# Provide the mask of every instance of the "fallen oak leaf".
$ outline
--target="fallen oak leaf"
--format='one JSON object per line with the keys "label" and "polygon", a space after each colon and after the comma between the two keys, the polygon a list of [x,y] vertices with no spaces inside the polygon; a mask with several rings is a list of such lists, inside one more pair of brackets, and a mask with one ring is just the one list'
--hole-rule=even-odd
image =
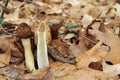
{"label": "fallen oak leaf", "polygon": [[111,65],[105,63],[105,61],[102,62],[103,72],[104,72],[108,74],[112,77],[116,77],[117,79],[117,75],[119,79],[120,69],[120,62],[119,64]]}
{"label": "fallen oak leaf", "polygon": [[11,57],[11,51],[10,47],[12,46],[6,45],[10,43],[6,42],[6,40],[4,38],[0,37],[0,40],[4,42],[0,43],[0,54],[1,52],[0,57],[0,67],[3,67],[9,64]]}
{"label": "fallen oak leaf", "polygon": [[91,69],[79,69],[77,66],[68,64],[66,63],[56,62],[47,67],[46,68],[37,70],[31,74],[28,74],[21,76],[20,80],[21,79],[34,79],[38,80],[36,79],[42,80],[40,79],[47,80],[88,80],[86,79],[93,80],[103,80],[109,78],[107,74],[103,72]]}
{"label": "fallen oak leaf", "polygon": [[99,51],[98,50],[98,46],[99,48],[102,42],[101,41],[90,50],[83,54],[79,56],[77,60],[78,62],[78,64],[76,65],[72,65],[67,63],[55,62],[48,66],[42,69],[39,69],[30,74],[23,75],[22,74],[21,79],[36,79],[51,80],[88,80],[86,79],[93,80],[98,80],[111,79],[108,77],[110,76],[105,73],[101,71],[91,69],[88,67],[91,62],[95,62],[100,61],[104,58],[105,54],[105,52]]}
{"label": "fallen oak leaf", "polygon": [[0,80],[6,80],[6,78],[4,76],[0,75]]}
{"label": "fallen oak leaf", "polygon": [[[77,63],[78,61],[77,65],[80,67],[84,67],[88,68],[88,65],[92,62],[96,62],[100,61],[105,57],[106,53],[106,52],[99,50],[97,50],[100,46],[102,43],[100,40],[93,48],[80,55],[80,56],[76,58]],[[100,66],[99,64],[98,66]],[[96,65],[96,67],[97,67],[97,66]]]}
{"label": "fallen oak leaf", "polygon": [[[72,44],[71,43],[68,43],[70,45],[69,48],[71,52],[75,57],[78,56],[80,54],[86,51],[89,49],[88,46],[92,44],[93,45],[94,43],[97,43],[93,41],[92,39],[95,39],[88,34],[87,34],[87,32],[85,31],[81,33],[79,33],[79,41],[77,45],[72,43]],[[91,37],[91,38],[90,38]],[[92,39],[91,39],[92,38]]]}
{"label": "fallen oak leaf", "polygon": [[[1,52],[0,57],[1,57],[0,60],[2,60],[3,63],[8,65],[9,62],[14,62],[14,63],[18,61],[19,61],[20,58],[23,57],[23,53],[22,52],[19,48],[21,47],[19,46],[18,45],[19,44],[20,44],[16,37],[12,35],[1,35],[0,38],[1,41],[0,46],[0,54]],[[16,60],[12,60],[16,57],[19,59],[15,61]],[[5,61],[8,60],[6,64],[6,62],[3,61]],[[16,44],[14,43],[17,43],[17,46]],[[5,57],[6,57],[6,58],[5,59]],[[3,60],[3,58],[4,58],[4,59]]]}
{"label": "fallen oak leaf", "polygon": [[9,41],[9,44],[10,42],[12,47],[11,48],[11,53],[13,54],[10,54],[14,57],[18,57],[19,58],[23,57],[23,51],[24,53],[23,46],[20,44],[22,44],[19,38],[14,36],[11,37],[6,39],[10,40]]}
{"label": "fallen oak leaf", "polygon": [[11,65],[9,66],[8,66],[0,68],[0,75],[1,75],[9,80],[10,79],[14,80],[15,79],[19,79],[19,76],[25,73],[24,72],[25,69],[22,68],[15,65]]}
{"label": "fallen oak leaf", "polygon": [[96,26],[97,25],[94,25],[92,26],[94,34],[96,35],[97,39],[102,41],[102,42],[110,47],[110,50],[108,54],[106,54],[105,60],[108,61],[112,62],[114,64],[120,63],[120,57],[119,59],[120,53],[120,49],[119,51],[120,43],[120,39],[116,36],[108,29],[106,27],[106,32],[102,32],[97,29]]}
{"label": "fallen oak leaf", "polygon": [[76,63],[75,58],[69,51],[68,47],[70,47],[65,43],[61,41],[63,40],[57,39],[56,40],[52,40],[51,44],[46,47],[48,47],[48,51],[50,56],[57,61],[63,62],[67,63],[74,64]]}

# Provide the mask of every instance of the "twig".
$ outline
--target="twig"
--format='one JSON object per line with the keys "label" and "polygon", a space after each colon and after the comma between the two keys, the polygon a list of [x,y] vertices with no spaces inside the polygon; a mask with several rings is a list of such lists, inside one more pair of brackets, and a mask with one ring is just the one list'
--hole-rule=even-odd
{"label": "twig", "polygon": [[2,18],[3,19],[5,11],[6,11],[9,0],[6,0],[5,4],[2,11],[0,18]]}
{"label": "twig", "polygon": [[[0,61],[0,63],[4,64],[5,66],[4,67],[9,65],[5,63],[6,62]],[[2,68],[1,66],[0,68]]]}
{"label": "twig", "polygon": [[90,39],[84,36],[80,35],[82,37],[91,42],[96,44],[97,42]]}

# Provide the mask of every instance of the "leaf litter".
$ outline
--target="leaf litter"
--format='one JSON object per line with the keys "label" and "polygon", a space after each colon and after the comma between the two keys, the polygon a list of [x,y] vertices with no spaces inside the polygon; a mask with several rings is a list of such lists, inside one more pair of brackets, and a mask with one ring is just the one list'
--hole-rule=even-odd
{"label": "leaf litter", "polygon": [[[5,79],[12,80],[20,79],[22,80],[26,79],[31,80],[29,79],[42,80],[88,80],[86,79],[93,80],[120,80],[120,52],[119,47],[120,43],[119,39],[120,31],[120,4],[118,0],[85,0],[87,1],[79,0],[37,0],[33,1],[25,0],[10,0],[7,7],[3,20],[5,21],[5,25],[0,27],[0,80],[7,80]],[[36,70],[31,72],[27,72],[27,68],[25,62],[25,57],[24,55],[25,51],[16,31],[18,27],[18,25],[23,22],[30,26],[32,33],[31,37],[30,37],[33,55],[34,56],[35,66]],[[37,56],[37,43],[38,39],[36,34],[38,29],[39,25],[44,20],[45,24],[47,48],[49,57],[49,65],[43,68],[38,69],[37,60],[36,54]],[[0,11],[2,14],[2,11],[5,1],[0,1]]]}

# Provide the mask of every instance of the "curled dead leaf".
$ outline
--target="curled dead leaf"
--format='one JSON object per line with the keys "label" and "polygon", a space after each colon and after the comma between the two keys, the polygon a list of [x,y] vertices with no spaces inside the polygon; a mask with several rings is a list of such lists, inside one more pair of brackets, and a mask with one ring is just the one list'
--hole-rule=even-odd
{"label": "curled dead leaf", "polygon": [[54,40],[53,39],[50,45],[48,45],[48,51],[50,56],[54,59],[58,61],[59,61],[72,64],[76,64],[75,57],[69,52],[70,50],[69,49],[69,45],[68,45],[60,40],[58,39]]}
{"label": "curled dead leaf", "polygon": [[[116,36],[109,29],[106,29],[106,32],[102,32],[98,30],[98,28],[96,28],[96,26],[94,25],[92,27],[93,28],[93,31],[96,36],[98,40],[101,40],[104,44],[108,45],[110,47],[110,50],[108,54],[107,53],[105,59],[106,61],[109,61],[112,62],[114,64],[120,63],[120,59],[119,56],[120,56],[120,50],[119,50],[119,47],[120,47],[120,39]],[[99,27],[99,26],[98,27]]]}

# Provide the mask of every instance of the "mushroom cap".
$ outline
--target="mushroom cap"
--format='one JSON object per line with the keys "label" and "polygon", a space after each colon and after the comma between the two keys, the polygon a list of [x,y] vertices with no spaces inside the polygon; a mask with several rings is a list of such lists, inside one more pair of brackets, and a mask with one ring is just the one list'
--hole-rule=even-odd
{"label": "mushroom cap", "polygon": [[31,37],[32,34],[31,29],[28,24],[24,23],[20,23],[18,26],[17,30],[17,34],[19,38],[25,39]]}
{"label": "mushroom cap", "polygon": [[34,33],[34,40],[36,45],[37,45],[38,39],[38,33],[36,32],[40,31],[41,32],[45,30],[46,34],[46,39],[47,45],[51,43],[52,36],[51,35],[51,31],[49,27],[49,26],[46,21],[41,21],[40,24],[39,23],[37,28],[35,28]]}

